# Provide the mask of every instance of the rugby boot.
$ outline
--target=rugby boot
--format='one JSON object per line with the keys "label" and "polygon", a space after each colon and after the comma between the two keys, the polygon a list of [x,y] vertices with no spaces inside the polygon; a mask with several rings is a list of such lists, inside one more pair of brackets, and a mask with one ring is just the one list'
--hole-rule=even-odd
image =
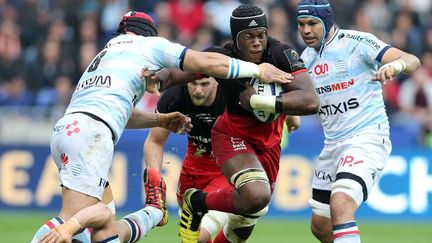
{"label": "rugby boot", "polygon": [[168,223],[168,212],[166,202],[166,185],[163,179],[158,170],[151,168],[146,168],[143,173],[144,189],[145,187],[146,201],[145,199],[146,206],[152,206],[159,209],[163,212],[163,216],[161,220],[157,226],[162,226]]}
{"label": "rugby boot", "polygon": [[200,230],[201,221],[203,217],[207,212],[207,210],[198,210],[196,205],[192,205],[192,201],[191,198],[194,194],[199,193],[204,193],[198,189],[190,188],[184,193],[183,198],[181,214],[179,226],[179,235],[181,239],[181,242],[186,243],[194,243],[198,242]]}

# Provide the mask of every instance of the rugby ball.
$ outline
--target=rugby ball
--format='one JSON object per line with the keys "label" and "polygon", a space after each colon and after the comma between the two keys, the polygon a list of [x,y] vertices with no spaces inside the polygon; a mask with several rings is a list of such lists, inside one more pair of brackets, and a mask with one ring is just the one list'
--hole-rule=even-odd
{"label": "rugby ball", "polygon": [[[283,89],[282,88],[279,84],[275,83],[266,83],[261,81],[261,80],[254,78],[252,78],[250,82],[251,86],[255,89],[257,95],[270,96],[277,96],[283,93]],[[254,109],[253,112],[254,115],[257,120],[264,123],[268,123],[273,121],[279,117],[279,113],[272,113]]]}

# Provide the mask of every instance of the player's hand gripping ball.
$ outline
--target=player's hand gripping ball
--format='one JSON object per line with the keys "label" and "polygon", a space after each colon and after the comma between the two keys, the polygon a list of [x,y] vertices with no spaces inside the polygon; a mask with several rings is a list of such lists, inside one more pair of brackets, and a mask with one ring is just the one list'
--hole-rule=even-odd
{"label": "player's hand gripping ball", "polygon": [[[279,83],[265,83],[255,78],[252,78],[250,83],[251,85],[255,90],[257,95],[272,96],[277,96],[283,93],[283,90]],[[259,110],[253,109],[253,113],[256,119],[264,123],[268,123],[273,121],[279,117],[279,113],[272,113]]]}

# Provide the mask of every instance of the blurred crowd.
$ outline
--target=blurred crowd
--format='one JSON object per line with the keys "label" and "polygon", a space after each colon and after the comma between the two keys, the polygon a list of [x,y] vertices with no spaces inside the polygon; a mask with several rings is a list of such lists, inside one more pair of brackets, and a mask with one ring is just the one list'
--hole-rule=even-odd
{"label": "blurred crowd", "polygon": [[[298,0],[128,0],[0,0],[0,110],[19,112],[35,106],[45,116],[57,116],[61,115],[69,101],[79,77],[93,58],[115,32],[122,15],[131,9],[148,13],[155,19],[159,31],[159,35],[188,46],[193,49],[201,50],[209,46],[222,44],[231,38],[229,20],[232,10],[240,4],[249,3],[258,5],[266,11],[269,25],[269,35],[294,46],[300,53],[304,48],[296,30],[295,10]],[[384,96],[391,121],[395,123],[406,123],[417,128],[419,135],[418,143],[432,147],[432,0],[331,0],[335,13],[335,22],[342,28],[348,28],[372,33],[393,46],[417,55],[422,63],[422,67],[411,76],[401,75],[392,83],[384,86]],[[150,111],[154,110],[157,100],[156,96],[146,94],[139,104],[140,108]]]}

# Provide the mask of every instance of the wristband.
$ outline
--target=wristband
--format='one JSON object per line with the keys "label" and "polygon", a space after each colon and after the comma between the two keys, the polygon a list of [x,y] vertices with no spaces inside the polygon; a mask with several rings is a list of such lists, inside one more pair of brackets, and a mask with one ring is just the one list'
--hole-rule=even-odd
{"label": "wristband", "polygon": [[281,97],[280,95],[276,97],[275,104],[275,112],[278,113],[282,113],[283,109],[283,100],[282,95]]}
{"label": "wristband", "polygon": [[226,79],[233,79],[249,77],[259,77],[260,71],[258,65],[250,62],[248,62],[233,58],[229,58],[229,66],[228,75],[227,73]]}
{"label": "wristband", "polygon": [[266,96],[254,94],[254,95],[251,96],[250,100],[250,104],[253,109],[259,110],[267,112],[274,113],[276,112],[276,96]]}

